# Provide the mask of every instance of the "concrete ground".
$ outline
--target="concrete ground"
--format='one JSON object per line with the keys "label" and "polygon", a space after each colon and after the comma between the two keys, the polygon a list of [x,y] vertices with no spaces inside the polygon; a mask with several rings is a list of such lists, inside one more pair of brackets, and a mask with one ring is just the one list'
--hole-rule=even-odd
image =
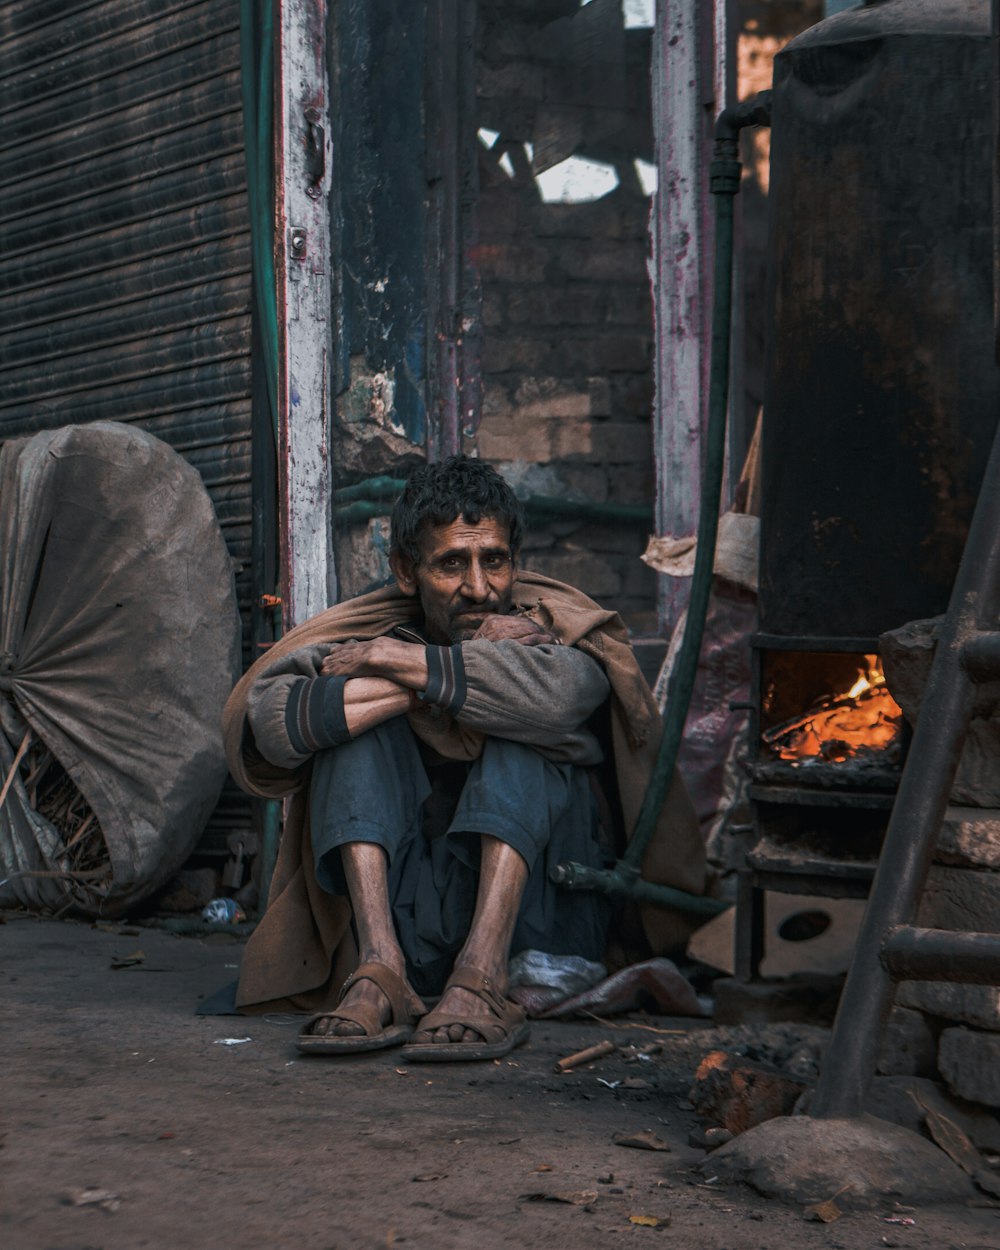
{"label": "concrete ground", "polygon": [[[490,1250],[508,1246],[573,1250],[669,1244],[684,1250],[855,1250],[889,1246],[928,1250],[1000,1250],[1000,1210],[991,1206],[900,1209],[891,1203],[826,1224],[806,1221],[802,1210],[712,1183],[710,1170],[696,1171],[705,1154],[686,1145],[694,1120],[684,1098],[701,1048],[691,1022],[644,1016],[609,1021],[534,1025],[531,1042],[501,1063],[403,1066],[397,1051],[337,1060],[300,1058],[295,1051],[296,1018],[196,1017],[197,1002],[236,976],[242,946],[227,935],[185,939],[157,930],[45,920],[7,912],[0,930],[2,1116],[0,1120],[0,1246],[5,1250],[369,1250]],[[624,1049],[588,1068],[557,1076],[554,1060],[607,1037]],[[660,1137],[670,1150],[623,1149],[613,1138],[646,1131]],[[626,1048],[662,1041],[664,1050],[643,1062]]]}

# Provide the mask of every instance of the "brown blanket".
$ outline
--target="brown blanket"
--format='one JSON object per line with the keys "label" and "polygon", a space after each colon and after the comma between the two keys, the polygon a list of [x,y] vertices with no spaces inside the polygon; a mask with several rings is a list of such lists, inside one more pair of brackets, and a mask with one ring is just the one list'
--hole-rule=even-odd
{"label": "brown blanket", "polygon": [[[308,802],[308,767],[290,772],[267,763],[256,749],[245,717],[248,688],[280,657],[305,646],[381,636],[420,617],[419,602],[391,587],[339,604],[289,632],[245,674],[232,693],[224,713],[223,728],[229,766],[236,781],[253,795],[287,800],[284,829],[266,912],[246,947],[237,999],[240,1008],[323,1010],[334,1004],[338,990],[357,962],[347,900],[322,891],[315,880],[311,848]],[[613,757],[624,829],[633,829],[657,754],[661,732],[659,712],[637,663],[621,619],[569,586],[535,573],[521,572],[515,584],[513,602],[566,645],[575,645],[603,664],[612,689],[610,713]],[[700,894],[706,885],[704,850],[698,823],[680,775],[674,777],[656,832],[643,858],[642,875],[646,879]],[[440,754],[453,759],[475,759],[481,748],[482,736],[446,718],[430,723],[428,717],[411,717],[413,730]],[[640,908],[644,930],[654,953],[676,946],[690,927],[671,910],[644,904]]]}

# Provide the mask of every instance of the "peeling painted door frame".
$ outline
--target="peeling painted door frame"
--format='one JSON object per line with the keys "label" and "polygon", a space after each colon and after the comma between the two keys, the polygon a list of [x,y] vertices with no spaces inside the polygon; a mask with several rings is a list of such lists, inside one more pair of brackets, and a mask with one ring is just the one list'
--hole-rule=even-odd
{"label": "peeling painted door frame", "polygon": [[279,299],[279,478],[283,616],[286,630],[336,602],[337,588],[332,526],[332,467],[330,459],[332,324],[329,206],[331,156],[327,62],[328,0],[279,0],[278,47],[276,82],[276,204],[275,261]]}

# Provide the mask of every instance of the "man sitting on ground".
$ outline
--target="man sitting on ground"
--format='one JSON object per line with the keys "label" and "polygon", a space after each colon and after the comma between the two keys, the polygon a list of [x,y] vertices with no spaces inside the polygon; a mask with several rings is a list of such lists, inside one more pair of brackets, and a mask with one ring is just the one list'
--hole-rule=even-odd
{"label": "man sitting on ground", "polygon": [[[551,883],[548,871],[563,860],[598,866],[609,860],[638,809],[656,744],[659,719],[619,620],[567,585],[516,570],[523,525],[518,501],[500,475],[480,461],[456,457],[417,471],[393,509],[390,562],[396,585],[339,605],[293,631],[247,673],[227,707],[226,738],[233,775],[252,792],[270,797],[294,794],[266,914],[248,946],[237,1001],[243,1008],[318,1007],[298,1040],[303,1052],[350,1053],[403,1043],[407,1061],[501,1057],[528,1037],[524,1012],[506,996],[508,955],[523,948],[600,960],[607,946],[608,904],[593,893],[562,891]],[[645,873],[695,893],[704,887],[704,860],[696,821],[679,778],[675,779]],[[614,829],[599,830],[590,775],[612,754],[611,802],[620,806]],[[428,1014],[421,997],[441,994],[440,1003]]]}

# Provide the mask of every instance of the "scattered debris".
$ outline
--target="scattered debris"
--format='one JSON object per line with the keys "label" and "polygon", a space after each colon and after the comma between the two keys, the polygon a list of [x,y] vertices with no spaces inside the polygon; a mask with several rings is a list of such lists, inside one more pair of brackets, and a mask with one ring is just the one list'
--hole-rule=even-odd
{"label": "scattered debris", "polygon": [[80,1207],[87,1206],[95,1206],[110,1213],[117,1211],[121,1203],[121,1198],[110,1190],[93,1188],[94,1189],[70,1190],[65,1200],[68,1205]]}
{"label": "scattered debris", "polygon": [[233,1046],[252,1042],[252,1038],[248,1036],[240,1038],[221,1038],[215,1039],[213,1044],[228,1046]]}
{"label": "scattered debris", "polygon": [[828,1224],[836,1221],[844,1214],[844,1210],[837,1204],[836,1199],[853,1187],[849,1184],[842,1187],[828,1199],[822,1202],[807,1206],[803,1212],[803,1216],[807,1220]]}
{"label": "scattered debris", "polygon": [[593,987],[540,1014],[543,1019],[567,1017],[578,1013],[599,1016],[620,1014],[640,1007],[652,1000],[660,1012],[668,1015],[702,1017],[706,1014],[691,985],[670,960],[658,957],[625,968]]}
{"label": "scattered debris", "polygon": [[595,1191],[568,1192],[570,1191],[548,1192],[537,1191],[519,1195],[519,1201],[526,1202],[552,1202],[587,1207],[597,1202],[599,1194]]}
{"label": "scattered debris", "polygon": [[986,1192],[995,1196],[1000,1196],[1000,1178],[994,1173],[965,1132],[951,1119],[923,1102],[917,1094],[911,1095],[924,1112],[926,1126],[936,1144]]}
{"label": "scattered debris", "polygon": [[144,962],[146,957],[143,951],[137,950],[128,955],[113,955],[110,964],[111,969],[117,970],[136,966],[140,965]]}
{"label": "scattered debris", "polygon": [[425,1174],[416,1175],[411,1178],[412,1182],[419,1183],[431,1182],[441,1180],[447,1178],[448,1173],[429,1173]]}
{"label": "scattered debris", "polygon": [[907,1216],[892,1216],[888,1217],[883,1217],[883,1222],[909,1227],[915,1226],[916,1222],[914,1218]]}
{"label": "scattered debris", "polygon": [[564,1073],[572,1069],[615,1053],[618,1049],[615,1043],[606,1039],[596,1044],[558,1060],[554,1066],[555,1072]]}
{"label": "scattered debris", "polygon": [[597,1078],[597,1082],[612,1090],[616,1090],[623,1083],[619,1080],[609,1081],[603,1078]]}
{"label": "scattered debris", "polygon": [[662,1217],[640,1214],[633,1214],[628,1217],[631,1224],[637,1226],[658,1228],[668,1226],[670,1222],[670,1217]]}
{"label": "scattered debris", "polygon": [[670,1151],[672,1147],[650,1130],[646,1130],[631,1134],[615,1134],[612,1141],[619,1146],[652,1151]]}
{"label": "scattered debris", "polygon": [[727,1143],[733,1139],[734,1134],[727,1129],[719,1126],[701,1128],[695,1128],[688,1135],[688,1145],[697,1149],[712,1150]]}
{"label": "scattered debris", "polygon": [[701,1062],[695,1074],[695,1082],[688,1096],[693,1108],[702,1118],[728,1130],[734,1136],[775,1117],[791,1115],[798,1099],[807,1088],[804,1083],[792,1079],[773,1069],[746,1060],[723,1051],[711,1051]]}
{"label": "scattered debris", "polygon": [[553,1168],[551,1164],[543,1163],[538,1165],[532,1170],[536,1173],[552,1172]]}
{"label": "scattered debris", "polygon": [[651,1062],[653,1056],[663,1052],[665,1045],[661,1042],[652,1042],[642,1047],[631,1046],[622,1050],[625,1062]]}
{"label": "scattered debris", "polygon": [[641,1078],[636,1077],[627,1078],[621,1082],[621,1087],[625,1089],[636,1090],[646,1090],[652,1088],[649,1082]]}

